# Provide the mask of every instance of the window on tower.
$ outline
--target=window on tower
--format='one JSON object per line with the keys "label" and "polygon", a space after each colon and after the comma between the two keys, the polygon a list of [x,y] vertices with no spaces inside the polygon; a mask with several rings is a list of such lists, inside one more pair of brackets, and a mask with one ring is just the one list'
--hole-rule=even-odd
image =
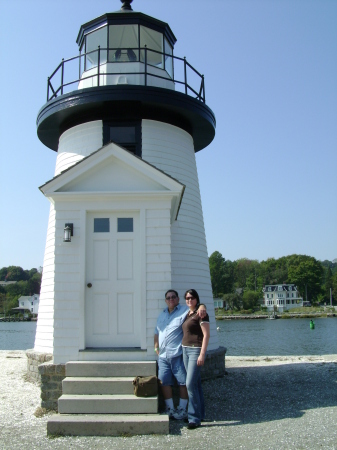
{"label": "window on tower", "polygon": [[123,147],[129,151],[140,157],[142,156],[141,145],[141,124],[139,120],[134,122],[104,122],[103,129],[103,144],[105,145],[109,142],[113,142]]}

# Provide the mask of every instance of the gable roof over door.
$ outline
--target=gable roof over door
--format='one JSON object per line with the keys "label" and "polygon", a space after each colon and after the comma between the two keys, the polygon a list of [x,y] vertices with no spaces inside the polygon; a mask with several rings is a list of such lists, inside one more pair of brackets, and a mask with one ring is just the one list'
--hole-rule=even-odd
{"label": "gable roof over door", "polygon": [[53,202],[62,201],[76,201],[87,197],[93,199],[98,196],[114,197],[127,196],[134,198],[147,197],[153,198],[164,197],[171,197],[172,205],[171,217],[176,219],[185,188],[183,184],[140,158],[114,143],[109,143],[62,172],[39,188],[43,194]]}

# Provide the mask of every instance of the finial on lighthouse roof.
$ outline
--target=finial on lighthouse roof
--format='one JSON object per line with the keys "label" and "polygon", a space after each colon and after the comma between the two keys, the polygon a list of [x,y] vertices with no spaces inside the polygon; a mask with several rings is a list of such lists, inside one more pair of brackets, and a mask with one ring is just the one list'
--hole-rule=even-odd
{"label": "finial on lighthouse roof", "polygon": [[122,4],[121,10],[125,11],[126,10],[133,11],[131,5],[131,4],[133,0],[122,0],[120,1],[124,4]]}

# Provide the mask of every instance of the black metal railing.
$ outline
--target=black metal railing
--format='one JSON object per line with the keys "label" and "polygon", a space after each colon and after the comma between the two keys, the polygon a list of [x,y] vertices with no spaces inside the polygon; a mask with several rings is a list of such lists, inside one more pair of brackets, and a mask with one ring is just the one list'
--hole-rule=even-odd
{"label": "black metal railing", "polygon": [[[111,83],[102,83],[101,78],[102,76],[140,75],[144,75],[144,85],[147,86],[150,78],[155,78],[173,82],[178,90],[205,103],[205,88],[204,75],[201,75],[186,59],[150,49],[146,47],[134,49],[130,48],[103,48],[99,47],[89,52],[78,55],[67,60],[63,59],[48,79],[47,90],[47,102],[63,94],[74,90],[74,84],[78,89],[78,83],[82,82],[89,79],[96,79],[97,86],[104,85],[108,85]],[[112,71],[104,70],[102,73],[102,67],[108,68],[107,64],[115,64],[126,63],[131,63],[138,62],[144,64],[144,70],[140,72],[122,71]],[[148,67],[153,67],[161,69],[165,71],[166,75],[162,76],[158,73],[153,73]],[[174,75],[180,65],[180,73],[177,77]],[[154,59],[159,59],[160,63],[153,63]]]}

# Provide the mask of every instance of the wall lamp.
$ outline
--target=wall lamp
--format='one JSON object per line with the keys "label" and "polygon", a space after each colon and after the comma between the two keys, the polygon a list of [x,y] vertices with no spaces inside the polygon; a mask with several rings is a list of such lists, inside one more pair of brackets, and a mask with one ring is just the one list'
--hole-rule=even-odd
{"label": "wall lamp", "polygon": [[67,223],[65,224],[64,233],[64,237],[63,242],[71,242],[71,236],[73,236],[73,223]]}

